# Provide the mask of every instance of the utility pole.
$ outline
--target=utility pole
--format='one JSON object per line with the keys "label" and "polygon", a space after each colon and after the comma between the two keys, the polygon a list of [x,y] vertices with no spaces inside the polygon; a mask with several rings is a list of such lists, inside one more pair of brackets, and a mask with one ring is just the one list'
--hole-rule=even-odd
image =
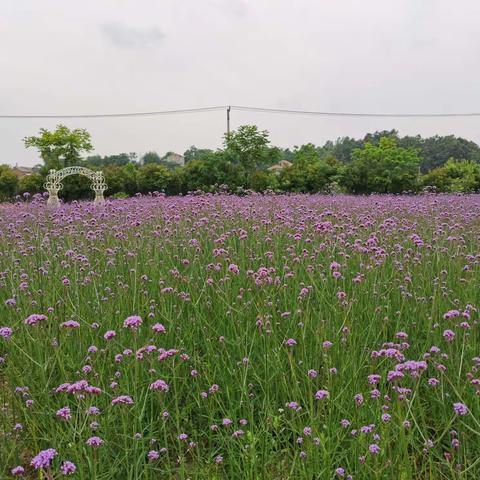
{"label": "utility pole", "polygon": [[230,135],[230,116],[231,106],[228,106],[227,109],[227,137],[231,136]]}

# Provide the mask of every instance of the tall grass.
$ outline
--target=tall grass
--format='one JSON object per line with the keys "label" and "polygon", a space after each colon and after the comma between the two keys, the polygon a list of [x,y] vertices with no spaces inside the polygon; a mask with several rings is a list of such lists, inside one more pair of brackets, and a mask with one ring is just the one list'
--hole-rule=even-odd
{"label": "tall grass", "polygon": [[[480,477],[479,337],[478,328],[480,240],[480,196],[372,197],[277,195],[204,195],[173,198],[147,197],[113,201],[100,210],[88,203],[71,204],[51,211],[40,201],[3,207],[0,213],[0,327],[7,327],[0,338],[0,398],[1,402],[0,477],[10,478],[12,468],[22,466],[24,478],[61,478],[67,459],[77,467],[71,478],[94,479],[333,479],[456,479]],[[36,470],[31,459],[51,447],[57,454]],[[24,322],[32,313],[48,317],[31,325]],[[104,441],[98,447],[87,445],[92,436]],[[162,389],[150,388],[157,379],[165,382]]]}

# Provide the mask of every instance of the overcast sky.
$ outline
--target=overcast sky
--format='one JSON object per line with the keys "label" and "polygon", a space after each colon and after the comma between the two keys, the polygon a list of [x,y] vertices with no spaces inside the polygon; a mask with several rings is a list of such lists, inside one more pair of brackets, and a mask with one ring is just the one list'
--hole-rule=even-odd
{"label": "overcast sky", "polygon": [[[0,0],[0,114],[69,114],[166,110],[227,104],[330,111],[385,112],[480,112],[480,0],[258,0],[84,0],[77,2],[62,0]],[[62,120],[67,126],[88,128],[97,154],[172,150],[181,153],[190,146],[217,148],[226,129],[225,112],[130,119],[96,119]],[[397,128],[401,134],[454,134],[480,142],[480,117],[447,119],[365,119],[310,117],[232,112],[232,128],[250,122],[270,131],[273,144],[286,147],[308,142],[319,143],[342,136],[361,136],[371,130]],[[36,133],[40,127],[53,128],[58,120],[0,120],[0,163],[32,165],[39,161],[35,151],[24,149],[22,137]]]}

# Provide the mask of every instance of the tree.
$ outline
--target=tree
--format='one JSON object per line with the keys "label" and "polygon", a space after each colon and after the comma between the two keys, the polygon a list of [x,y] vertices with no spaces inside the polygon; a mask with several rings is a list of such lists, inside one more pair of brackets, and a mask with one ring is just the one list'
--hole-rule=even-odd
{"label": "tree", "polygon": [[33,173],[33,174],[20,177],[18,184],[18,194],[30,193],[32,195],[42,192],[44,189],[44,177],[37,173]]}
{"label": "tree", "polygon": [[83,175],[71,175],[64,178],[62,181],[63,188],[59,191],[59,197],[68,202],[75,200],[89,199],[93,199],[94,193],[91,188],[91,180]]}
{"label": "tree", "polygon": [[115,165],[111,165],[104,168],[103,171],[106,183],[108,187],[105,193],[107,196],[124,195],[128,196],[133,195],[138,192],[137,181],[137,168],[135,163],[131,163],[121,166]]}
{"label": "tree", "polygon": [[422,161],[426,161],[425,160],[423,152],[423,147],[424,139],[419,135],[415,135],[417,136],[405,136],[398,139],[398,145],[403,148],[415,148],[419,151],[421,156],[422,156]]}
{"label": "tree", "polygon": [[137,175],[138,190],[142,193],[147,193],[156,191],[160,192],[164,192],[168,187],[172,177],[170,170],[166,167],[162,165],[153,164],[149,164],[140,168]]}
{"label": "tree", "polygon": [[31,147],[37,148],[44,163],[45,169],[47,171],[53,168],[57,169],[78,164],[81,159],[81,153],[92,151],[92,147],[90,134],[84,129],[77,129],[71,130],[64,125],[59,124],[54,131],[50,131],[44,128],[40,129],[38,136],[24,137],[24,143],[27,149]]}
{"label": "tree", "polygon": [[126,154],[128,153],[121,153],[119,154],[112,155],[101,157],[100,155],[90,156],[85,159],[85,164],[88,166],[101,168],[109,166],[123,166],[136,161],[136,154],[134,153]]}
{"label": "tree", "polygon": [[120,166],[116,165],[111,165],[106,167],[102,170],[104,174],[105,181],[108,187],[105,193],[107,196],[111,196],[122,193],[126,194],[126,187],[128,179],[127,174],[124,169]]}
{"label": "tree", "polygon": [[476,192],[480,187],[480,164],[473,161],[450,159],[445,163],[445,169],[449,178],[451,178],[450,189],[451,192]]}
{"label": "tree", "polygon": [[309,158],[315,152],[307,145],[300,148],[302,152],[292,166],[281,171],[280,176],[280,181],[282,188],[287,191],[306,192],[312,193],[317,192],[329,192],[331,184],[340,182],[345,167],[334,157],[330,156],[323,159],[313,157]]}
{"label": "tree", "polygon": [[178,168],[173,170],[169,170],[169,181],[165,189],[165,193],[168,195],[178,195],[182,193],[182,189],[183,187],[182,183],[183,179],[182,172],[182,168]]}
{"label": "tree", "polygon": [[361,142],[365,143],[370,143],[377,146],[382,138],[394,138],[398,143],[399,139],[398,131],[394,129],[390,130],[375,131],[374,133],[367,133]]}
{"label": "tree", "polygon": [[224,156],[220,156],[220,160],[217,164],[212,165],[216,181],[216,184],[228,187],[228,191],[235,192],[239,187],[249,189],[252,176],[259,170],[248,172],[241,164],[229,162]]}
{"label": "tree", "polygon": [[269,147],[270,143],[267,130],[259,131],[257,126],[253,125],[244,125],[224,136],[224,152],[228,161],[239,164],[248,171],[252,172],[259,168],[264,168],[273,164],[281,158],[281,153],[279,149]]}
{"label": "tree", "polygon": [[125,179],[124,185],[125,189],[125,193],[132,195],[138,193],[137,174],[137,165],[132,162],[122,167],[123,174]]}
{"label": "tree", "polygon": [[16,193],[18,185],[18,177],[13,171],[11,167],[7,165],[0,165],[0,201],[4,201],[12,198]]}
{"label": "tree", "polygon": [[141,158],[141,163],[143,163],[143,165],[152,164],[160,164],[162,160],[158,153],[154,151],[152,151],[145,153]]}
{"label": "tree", "polygon": [[184,166],[181,172],[182,178],[182,190],[184,194],[192,191],[199,190],[208,191],[210,186],[217,183],[216,174],[211,162],[198,160],[192,160]]}
{"label": "tree", "polygon": [[213,151],[209,149],[200,149],[194,146],[191,146],[190,148],[185,151],[183,155],[185,160],[185,164],[193,160],[202,160],[204,156],[214,152]]}
{"label": "tree", "polygon": [[384,137],[379,140],[378,146],[367,142],[363,148],[353,150],[352,161],[348,166],[344,178],[344,183],[347,188],[354,193],[369,193],[373,192],[384,193],[399,193],[416,189],[418,181],[420,158],[416,149],[398,147],[396,139]]}
{"label": "tree", "polygon": [[421,171],[424,173],[435,168],[443,166],[450,158],[469,160],[480,161],[480,148],[476,143],[450,134],[449,136],[436,136],[424,139],[421,148],[421,155],[423,158],[421,165]]}
{"label": "tree", "polygon": [[275,190],[279,187],[278,176],[273,173],[266,171],[256,171],[251,176],[249,180],[249,185],[251,189],[257,192],[263,192],[267,190]]}
{"label": "tree", "polygon": [[286,160],[290,162],[293,162],[295,155],[294,151],[293,151],[288,148],[284,148],[286,149],[281,150],[281,160]]}
{"label": "tree", "polygon": [[451,179],[449,177],[444,167],[439,167],[430,171],[421,177],[421,183],[422,187],[428,190],[433,190],[437,192],[448,192],[450,188]]}
{"label": "tree", "polygon": [[315,145],[311,143],[307,143],[299,147],[295,146],[294,149],[293,163],[295,164],[304,166],[310,163],[317,162],[320,158],[319,151]]}
{"label": "tree", "polygon": [[422,183],[424,187],[433,187],[440,192],[474,192],[480,190],[480,164],[472,161],[463,160],[449,159],[444,166],[432,170],[422,177]]}
{"label": "tree", "polygon": [[330,142],[326,142],[323,148],[330,153],[342,163],[350,163],[352,155],[354,150],[358,148],[362,148],[364,144],[361,140],[357,140],[350,137],[345,137],[337,139],[335,143]]}

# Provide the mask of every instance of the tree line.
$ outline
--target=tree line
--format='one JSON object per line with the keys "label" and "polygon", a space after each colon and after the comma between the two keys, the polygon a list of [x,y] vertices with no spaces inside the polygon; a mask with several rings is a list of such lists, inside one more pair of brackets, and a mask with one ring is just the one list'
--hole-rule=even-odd
{"label": "tree line", "polygon": [[[168,163],[169,152],[163,156],[151,151],[139,158],[134,152],[105,156],[87,156],[93,149],[89,133],[83,129],[72,129],[60,124],[53,132],[42,128],[38,135],[26,137],[24,141],[26,148],[36,148],[43,163],[36,166],[34,174],[18,178],[10,166],[0,165],[0,200],[9,200],[17,195],[41,193],[48,170],[77,165],[103,170],[108,186],[106,196],[125,197],[139,193],[160,192],[173,195],[201,190],[207,192],[218,191],[241,192],[246,190],[314,193],[318,192],[363,194],[376,193],[414,193],[426,190],[441,192],[480,192],[480,147],[474,142],[452,135],[423,138],[419,136],[400,136],[396,130],[378,131],[359,139],[344,137],[318,146],[311,143],[284,149],[271,145],[268,132],[251,125],[242,126],[224,137],[222,148],[215,150],[191,147],[184,154],[185,166]],[[65,178],[60,195],[66,201],[92,196],[88,179],[79,175]]]}

